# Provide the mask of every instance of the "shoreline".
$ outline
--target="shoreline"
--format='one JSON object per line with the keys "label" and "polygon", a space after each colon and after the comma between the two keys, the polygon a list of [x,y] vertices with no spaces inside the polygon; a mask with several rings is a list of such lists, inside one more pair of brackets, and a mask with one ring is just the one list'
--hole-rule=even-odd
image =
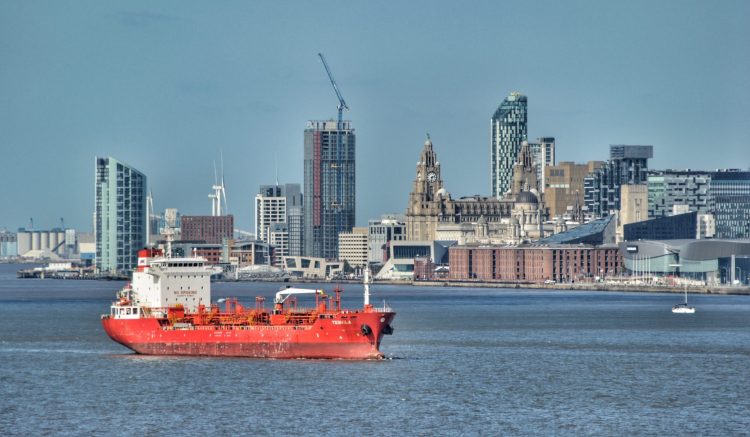
{"label": "shoreline", "polygon": [[[676,287],[645,284],[595,283],[563,283],[549,284],[525,282],[452,281],[376,280],[371,285],[397,285],[415,287],[439,287],[525,289],[571,291],[629,292],[666,293],[685,293],[685,287]],[[746,286],[687,286],[687,292],[695,294],[740,295],[750,295],[750,287]],[[220,280],[216,282],[264,282],[312,284],[328,283],[333,284],[362,284],[361,280],[342,279],[338,280],[305,279],[295,278],[286,281],[275,279],[231,280]]]}

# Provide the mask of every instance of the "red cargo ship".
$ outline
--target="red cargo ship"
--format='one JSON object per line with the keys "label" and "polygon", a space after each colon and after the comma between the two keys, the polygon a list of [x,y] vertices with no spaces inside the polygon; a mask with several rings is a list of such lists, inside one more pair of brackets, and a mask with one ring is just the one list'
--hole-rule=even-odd
{"label": "red cargo ship", "polygon": [[[253,307],[245,307],[234,298],[211,304],[210,277],[212,270],[201,257],[176,258],[165,257],[159,249],[146,249],[139,252],[138,268],[133,274],[133,281],[117,294],[117,300],[111,306],[109,314],[102,315],[103,328],[113,340],[140,354],[278,358],[376,359],[384,357],[379,348],[383,335],[393,334],[391,324],[396,314],[388,307],[376,308],[369,304],[369,284],[365,280],[365,304],[360,310],[341,309],[340,289],[332,297],[318,289],[285,288],[276,293],[272,309],[265,309],[265,298],[257,297]],[[313,308],[298,307],[297,297],[303,295],[314,295],[315,301]]]}

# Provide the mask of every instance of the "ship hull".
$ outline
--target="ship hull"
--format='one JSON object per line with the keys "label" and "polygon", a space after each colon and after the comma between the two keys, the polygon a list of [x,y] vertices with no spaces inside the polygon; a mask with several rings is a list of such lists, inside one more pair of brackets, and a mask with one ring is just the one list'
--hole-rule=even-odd
{"label": "ship hull", "polygon": [[[310,325],[299,326],[283,325],[263,325],[217,326],[213,325],[193,326],[183,329],[177,329],[156,318],[120,319],[106,317],[102,319],[103,328],[113,340],[140,354],[264,358],[292,359],[297,358],[322,359],[376,359],[384,357],[379,348],[384,331],[389,331],[395,313],[374,311],[347,315],[345,318],[321,319]],[[363,331],[363,324],[370,328]]]}

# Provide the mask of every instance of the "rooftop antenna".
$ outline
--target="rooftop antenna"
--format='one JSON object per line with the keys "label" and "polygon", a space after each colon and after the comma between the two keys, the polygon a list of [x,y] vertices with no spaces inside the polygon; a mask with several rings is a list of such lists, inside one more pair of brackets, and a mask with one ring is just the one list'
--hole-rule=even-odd
{"label": "rooftop antenna", "polygon": [[62,216],[60,219],[60,228],[63,230],[65,230],[64,218]]}
{"label": "rooftop antenna", "polygon": [[278,178],[278,153],[275,153],[275,179],[276,187],[280,186],[279,185]]}
{"label": "rooftop antenna", "polygon": [[30,230],[34,231],[34,224],[33,217],[31,217],[30,220]]}

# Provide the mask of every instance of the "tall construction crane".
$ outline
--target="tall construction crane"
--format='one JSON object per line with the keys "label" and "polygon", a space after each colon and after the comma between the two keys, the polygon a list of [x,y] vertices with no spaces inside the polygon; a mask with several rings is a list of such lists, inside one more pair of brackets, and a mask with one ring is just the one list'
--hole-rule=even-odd
{"label": "tall construction crane", "polygon": [[331,165],[331,169],[335,171],[335,186],[334,190],[335,195],[331,203],[331,207],[334,213],[335,227],[335,236],[339,233],[348,230],[343,228],[343,219],[342,215],[344,214],[343,183],[342,173],[344,171],[342,163],[342,141],[341,136],[344,126],[342,113],[345,108],[348,113],[350,110],[340,92],[330,69],[323,54],[318,53],[339,101],[338,108],[338,118],[337,127],[335,135],[336,162]]}
{"label": "tall construction crane", "polygon": [[342,122],[342,112],[345,108],[348,113],[350,110],[340,92],[330,69],[323,54],[321,53],[317,53],[323,64],[337,97],[339,101],[339,103],[337,107],[338,111],[338,129],[343,129]]}

